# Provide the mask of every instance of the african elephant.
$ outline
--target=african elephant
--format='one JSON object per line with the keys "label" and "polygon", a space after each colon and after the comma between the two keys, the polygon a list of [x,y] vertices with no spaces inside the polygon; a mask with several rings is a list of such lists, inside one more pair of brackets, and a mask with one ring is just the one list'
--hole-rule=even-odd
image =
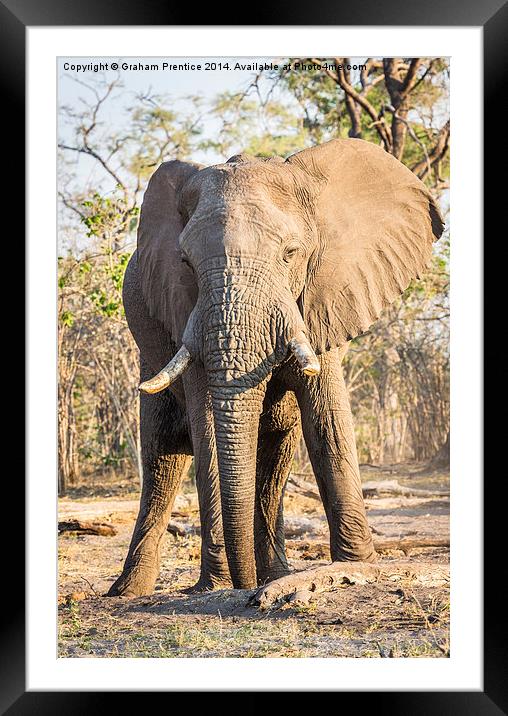
{"label": "african elephant", "polygon": [[135,596],[152,592],[158,573],[159,548],[182,477],[194,454],[202,536],[201,574],[196,590],[233,584],[234,588],[251,588],[288,572],[284,543],[282,497],[295,446],[302,430],[328,520],[332,560],[373,561],[376,557],[363,503],[351,411],[340,364],[350,340],[363,333],[429,263],[433,241],[439,238],[444,227],[439,211],[423,183],[406,167],[382,149],[361,139],[337,139],[281,159],[236,155],[223,164],[207,167],[177,160],[164,163],[152,175],[142,204],[137,247],[125,275],[124,302],[128,323],[141,353],[141,432],[144,478],[139,514],[124,569],[109,593]]}

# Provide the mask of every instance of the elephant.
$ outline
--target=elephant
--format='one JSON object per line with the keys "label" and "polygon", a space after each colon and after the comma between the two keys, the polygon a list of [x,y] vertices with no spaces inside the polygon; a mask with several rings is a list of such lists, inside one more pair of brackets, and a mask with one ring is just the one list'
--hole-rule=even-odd
{"label": "elephant", "polygon": [[181,481],[194,455],[202,540],[200,576],[193,590],[225,588],[252,589],[289,572],[284,543],[283,495],[296,445],[303,433],[329,527],[332,561],[373,561],[377,559],[363,501],[352,415],[341,364],[351,340],[367,331],[384,310],[428,267],[434,242],[441,236],[445,224],[428,189],[409,169],[382,148],[361,139],[335,139],[284,158],[235,155],[226,162],[208,167],[181,160],[163,162],[151,177],[143,199],[135,251],[125,273],[123,299],[129,327],[141,353],[140,409],[143,480],[140,509],[122,574],[111,587],[109,595],[137,596],[152,593],[158,576],[160,546]]}

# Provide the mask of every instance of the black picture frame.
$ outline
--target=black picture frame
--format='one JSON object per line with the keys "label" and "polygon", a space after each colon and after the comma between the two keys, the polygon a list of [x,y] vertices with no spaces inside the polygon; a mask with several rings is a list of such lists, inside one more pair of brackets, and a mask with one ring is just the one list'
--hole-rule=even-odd
{"label": "black picture frame", "polygon": [[[4,142],[3,156],[10,149],[12,153],[4,196],[8,197],[9,213],[18,217],[16,230],[19,237],[25,212],[22,176],[14,180],[12,172],[16,169],[22,174],[24,167],[25,130],[22,120],[25,109],[25,40],[27,27],[46,26],[144,26],[151,25],[184,26],[197,10],[163,0],[89,0],[79,3],[68,0],[0,0],[0,11],[2,99],[8,103],[8,141]],[[425,3],[406,0],[386,0],[382,3],[371,0],[337,4],[329,0],[313,4],[289,0],[277,3],[256,3],[252,25],[472,26],[483,27],[485,128],[501,113],[503,96],[500,90],[507,63],[508,6],[501,0],[484,0],[475,4],[470,0],[429,0]],[[0,670],[0,712],[15,716],[19,714],[86,714],[105,711],[116,713],[120,710],[119,692],[25,692],[25,606],[22,586],[24,582],[24,546],[22,534],[18,527],[16,538],[4,553],[3,573],[9,575],[5,595],[10,603],[1,639]],[[377,713],[404,714],[493,714],[508,713],[506,625],[504,588],[499,583],[484,593],[484,691],[422,692],[362,692],[362,707],[374,707]],[[497,561],[495,525],[503,520],[503,506],[492,484],[485,489],[485,557]],[[504,146],[493,132],[485,131],[484,146],[485,180],[494,175]],[[506,203],[504,186],[490,180],[484,194],[485,217],[495,215],[497,207]],[[18,479],[6,480],[5,505],[24,505],[24,485],[17,467]],[[242,23],[221,22],[219,6],[204,6],[200,10],[200,26],[222,26]],[[136,709],[139,693],[128,693],[129,707]],[[345,693],[341,693],[338,708],[343,708]],[[15,252],[19,266],[19,239]],[[503,561],[495,564],[503,572]]]}

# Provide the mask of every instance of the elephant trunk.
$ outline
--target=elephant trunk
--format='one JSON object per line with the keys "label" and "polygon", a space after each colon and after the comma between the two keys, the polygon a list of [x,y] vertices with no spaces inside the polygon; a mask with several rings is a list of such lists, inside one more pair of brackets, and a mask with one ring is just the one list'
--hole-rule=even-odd
{"label": "elephant trunk", "polygon": [[254,517],[256,456],[259,420],[262,408],[266,382],[239,393],[228,395],[222,390],[212,390],[212,402],[215,425],[223,526],[227,559],[234,588],[248,589],[257,586],[254,549]]}
{"label": "elephant trunk", "polygon": [[202,324],[203,362],[207,373],[214,420],[225,548],[233,587],[246,589],[255,587],[257,582],[254,549],[254,522],[256,462],[259,422],[267,383],[282,346],[280,337],[284,331],[280,314],[270,305],[263,305],[252,300],[247,292],[244,301],[236,300],[232,306],[219,292],[210,302]]}

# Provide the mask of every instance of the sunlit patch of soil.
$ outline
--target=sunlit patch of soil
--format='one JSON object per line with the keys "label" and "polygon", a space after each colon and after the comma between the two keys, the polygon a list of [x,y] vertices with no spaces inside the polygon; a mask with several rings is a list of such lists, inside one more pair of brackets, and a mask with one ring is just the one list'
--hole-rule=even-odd
{"label": "sunlit patch of soil", "polygon": [[[382,657],[445,657],[449,655],[449,599],[448,588],[382,580],[372,584],[347,584],[313,595],[308,604],[286,601],[265,612],[249,604],[250,591],[224,590],[195,595],[182,594],[182,590],[196,582],[199,572],[200,540],[195,528],[199,527],[196,495],[186,487],[185,494],[178,498],[173,519],[190,530],[184,538],[167,533],[163,543],[160,578],[153,596],[132,599],[102,597],[119,573],[127,551],[138,507],[137,496],[130,481],[123,490],[110,485],[108,496],[84,490],[60,501],[59,519],[98,520],[112,524],[118,532],[112,537],[64,534],[59,537],[59,656],[64,657]],[[368,518],[375,539],[397,539],[401,537],[449,537],[449,501],[444,497],[424,498],[385,495],[366,500]],[[288,557],[295,570],[326,564],[329,559],[328,530],[320,501],[293,493],[285,495],[285,507]],[[449,478],[444,474],[426,476],[403,469],[384,471],[364,470],[363,480],[398,480],[400,484],[433,490],[447,490]],[[439,565],[448,564],[448,547],[421,547],[406,555],[396,549],[381,553],[382,560],[406,559]]]}

